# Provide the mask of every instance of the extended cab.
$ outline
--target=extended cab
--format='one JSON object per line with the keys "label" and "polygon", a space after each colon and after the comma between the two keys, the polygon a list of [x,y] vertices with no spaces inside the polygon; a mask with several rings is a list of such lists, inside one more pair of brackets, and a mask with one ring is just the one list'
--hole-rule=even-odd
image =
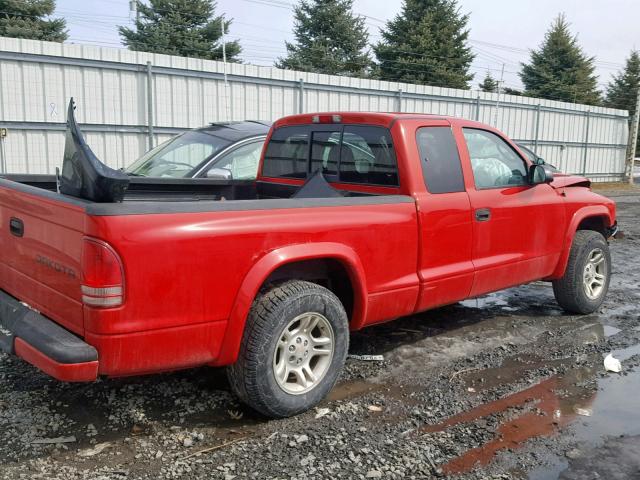
{"label": "extended cab", "polygon": [[[282,417],[302,412],[319,402],[336,383],[347,354],[350,331],[532,281],[550,280],[558,303],[570,312],[589,313],[599,308],[608,290],[611,268],[607,239],[616,231],[615,203],[591,191],[587,179],[554,173],[542,165],[532,165],[513,142],[490,126],[457,118],[413,114],[333,113],[295,115],[278,120],[272,127],[263,152],[257,180],[241,187],[234,180],[205,183],[192,197],[164,195],[164,186],[133,179],[122,202],[99,202],[57,193],[54,179],[15,177],[0,178],[0,346],[62,381],[93,381],[99,376],[127,376],[207,365],[227,367],[232,388],[242,400],[267,416]],[[87,151],[79,131],[67,137],[67,152]]]}

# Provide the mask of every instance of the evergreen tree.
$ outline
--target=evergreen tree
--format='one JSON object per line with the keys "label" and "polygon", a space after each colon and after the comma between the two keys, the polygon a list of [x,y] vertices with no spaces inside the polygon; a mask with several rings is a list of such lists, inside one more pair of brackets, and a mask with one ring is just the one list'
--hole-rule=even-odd
{"label": "evergreen tree", "polygon": [[489,71],[487,71],[486,75],[482,83],[479,84],[479,88],[484,92],[495,93],[498,91],[498,82],[494,79]]}
{"label": "evergreen tree", "polygon": [[48,19],[55,9],[55,0],[0,0],[0,36],[59,42],[65,41],[68,37],[65,20],[61,18],[55,19]]}
{"label": "evergreen tree", "polygon": [[[139,17],[135,23],[135,29],[120,26],[119,31],[124,43],[132,50],[215,60],[221,60],[223,56],[221,39],[223,30],[227,31],[231,21],[215,15],[216,2],[212,0],[149,0],[149,5],[143,4],[140,0],[136,0]],[[236,62],[242,49],[237,41],[225,42],[227,61]]]}
{"label": "evergreen tree", "polygon": [[512,88],[508,87],[504,87],[502,90],[502,93],[506,95],[521,96],[522,96],[522,91]]}
{"label": "evergreen tree", "polygon": [[[632,119],[636,109],[638,92],[640,87],[640,52],[637,50],[633,50],[627,60],[623,70],[613,77],[612,81],[608,84],[606,94],[605,105],[609,107],[628,110],[630,115],[630,120]],[[640,156],[640,133],[639,131],[638,142],[636,152],[636,156]]]}
{"label": "evergreen tree", "polygon": [[523,64],[520,76],[525,87],[524,95],[563,101],[596,105],[600,103],[600,93],[597,89],[597,77],[594,73],[594,58],[586,55],[578,44],[577,37],[571,34],[564,14],[560,14],[545,35],[545,39],[539,49],[531,52],[530,64]]}
{"label": "evergreen tree", "polygon": [[325,74],[363,76],[368,74],[372,66],[372,60],[367,50],[368,36],[363,17],[354,15],[352,10],[353,0],[302,0],[294,9],[295,24],[294,29],[295,43],[286,42],[287,56],[278,60],[275,66],[279,68],[292,69]]}
{"label": "evergreen tree", "polygon": [[377,59],[381,79],[385,80],[424,84],[436,86],[468,89],[473,76],[468,70],[475,57],[467,43],[469,32],[467,28],[468,16],[461,13],[456,0],[404,0],[401,13],[386,24],[386,28],[381,31],[382,39],[374,48]]}

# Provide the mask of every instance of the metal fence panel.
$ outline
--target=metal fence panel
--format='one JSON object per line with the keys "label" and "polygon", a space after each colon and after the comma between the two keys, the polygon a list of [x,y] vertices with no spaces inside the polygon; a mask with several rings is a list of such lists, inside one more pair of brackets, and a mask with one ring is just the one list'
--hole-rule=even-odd
{"label": "metal fence panel", "polygon": [[96,155],[114,167],[126,166],[146,151],[151,143],[156,144],[183,130],[218,121],[251,119],[270,120],[301,112],[342,110],[357,111],[398,111],[458,116],[476,120],[495,126],[515,140],[527,145],[564,171],[585,174],[595,180],[615,180],[623,177],[628,130],[628,113],[624,111],[524,97],[498,95],[489,93],[282,70],[269,67],[233,64],[225,65],[219,62],[92,46],[0,38],[0,126],[10,130],[0,148],[9,172],[52,173],[62,160],[64,141],[64,124],[68,99],[74,97],[78,107],[76,114]]}

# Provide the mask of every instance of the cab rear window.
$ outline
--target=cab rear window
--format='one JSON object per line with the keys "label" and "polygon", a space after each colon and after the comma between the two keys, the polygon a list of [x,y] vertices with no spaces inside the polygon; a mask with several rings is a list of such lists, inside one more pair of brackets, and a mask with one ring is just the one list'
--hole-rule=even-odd
{"label": "cab rear window", "polygon": [[306,178],[308,171],[309,141],[309,129],[305,126],[294,126],[292,127],[283,127],[275,130],[268,144],[265,154],[262,174],[265,176],[279,178]]}
{"label": "cab rear window", "polygon": [[387,128],[363,126],[345,126],[343,131],[339,169],[341,182],[350,183],[396,186],[398,182],[397,161],[390,134]]}
{"label": "cab rear window", "polygon": [[331,182],[390,186],[398,186],[397,160],[390,133],[387,128],[372,126],[350,125],[340,125],[315,127],[311,125],[301,126],[282,127],[274,131],[266,150],[262,172],[263,176],[277,178],[305,178],[320,169]]}

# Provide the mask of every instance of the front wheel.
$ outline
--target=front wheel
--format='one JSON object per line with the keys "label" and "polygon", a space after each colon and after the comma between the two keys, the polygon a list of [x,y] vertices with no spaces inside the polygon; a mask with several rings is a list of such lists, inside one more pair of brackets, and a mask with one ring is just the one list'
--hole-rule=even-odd
{"label": "front wheel", "polygon": [[588,230],[581,230],[576,232],[571,249],[566,270],[563,277],[553,282],[553,289],[555,297],[560,306],[566,310],[573,313],[587,314],[596,311],[602,304],[608,290],[611,272],[611,259],[607,241],[600,233]]}
{"label": "front wheel", "polygon": [[344,365],[348,349],[349,333],[347,315],[339,299],[329,290],[319,285],[304,281],[288,281],[265,292],[256,299],[249,314],[237,363],[228,368],[228,376],[232,388],[241,400],[259,412],[270,417],[285,417],[297,414],[309,409],[321,401],[333,387]]}

